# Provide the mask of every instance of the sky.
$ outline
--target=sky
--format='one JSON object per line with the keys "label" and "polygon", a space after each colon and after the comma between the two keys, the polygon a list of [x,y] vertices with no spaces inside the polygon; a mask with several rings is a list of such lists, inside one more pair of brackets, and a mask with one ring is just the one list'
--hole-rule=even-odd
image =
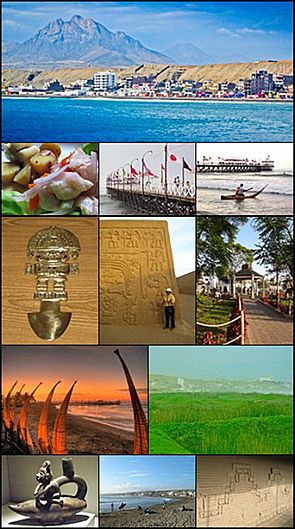
{"label": "sky", "polygon": [[213,161],[217,161],[218,157],[226,157],[224,158],[235,157],[247,158],[250,160],[255,159],[258,161],[263,161],[269,154],[274,163],[274,173],[280,170],[285,171],[291,171],[293,168],[293,145],[290,143],[197,143],[197,159],[200,163],[202,161],[203,155],[207,157],[210,155]]}
{"label": "sky", "polygon": [[[164,143],[131,143],[119,144],[121,143],[112,144],[100,143],[100,185],[101,193],[105,193],[106,185],[106,179],[108,175],[124,165],[126,173],[131,168],[126,165],[136,158],[140,161],[134,161],[133,166],[138,172],[141,171],[141,158],[148,150],[153,152],[146,155],[145,161],[150,170],[159,177],[161,176],[161,164],[164,164]],[[168,144],[168,180],[169,184],[173,183],[174,178],[178,175],[182,180],[182,156],[192,169],[192,173],[185,169],[185,180],[189,180],[193,186],[195,183],[195,144],[185,143],[172,144]],[[160,178],[154,178],[152,182],[153,186],[160,184]],[[177,155],[178,161],[174,162],[169,159],[171,154]],[[119,173],[122,174],[122,169]]]}
{"label": "sky", "polygon": [[[2,367],[2,389],[4,394],[16,380],[18,381],[17,390],[25,383],[24,391],[31,391],[40,381],[44,381],[35,396],[38,401],[46,397],[51,388],[58,380],[62,381],[55,391],[54,399],[58,400],[63,398],[74,381],[78,380],[72,396],[72,402],[81,399],[118,399],[122,401],[130,399],[125,376],[119,360],[113,353],[115,346],[86,347],[64,346],[47,346],[3,346]],[[146,347],[142,346],[127,347],[121,346],[120,351],[129,369],[141,397],[145,398],[147,385],[146,372]]]}
{"label": "sky", "polygon": [[49,2],[45,2],[3,2],[3,38],[8,41],[21,42],[35,34],[50,21],[60,17],[67,21],[75,14],[92,18],[101,23],[114,32],[120,30],[141,41],[144,46],[163,52],[178,44],[192,44],[200,49],[217,62],[250,61],[265,59],[292,59],[292,2],[213,2],[207,1],[195,2],[191,1],[175,2],[118,2]]}
{"label": "sky", "polygon": [[[253,227],[253,222],[254,218],[252,216],[246,223],[240,227],[236,240],[237,242],[250,249],[254,250],[259,242],[259,239],[257,233]],[[270,274],[265,266],[260,264],[254,259],[253,264],[253,269],[257,272],[261,274],[270,277],[274,275]]]}
{"label": "sky", "polygon": [[151,490],[194,489],[195,485],[195,456],[163,456],[159,455],[155,456],[148,455],[136,456],[113,456],[109,455],[100,457],[100,486],[102,494],[131,492]]}
{"label": "sky", "polygon": [[[168,223],[168,227],[173,256],[174,266],[176,277],[186,274],[195,270],[195,219],[190,217],[185,218],[179,217],[174,218],[172,217],[149,217],[148,220],[142,217],[133,216],[131,217],[120,217],[120,221],[126,220],[132,221],[136,220],[152,222],[155,221],[165,221]],[[108,217],[104,220],[112,220],[110,219],[118,220],[118,217]]]}
{"label": "sky", "polygon": [[166,375],[207,380],[214,379],[258,379],[262,377],[268,377],[281,381],[292,382],[292,346],[232,346],[228,347],[222,346],[215,346],[211,348],[204,346],[150,346],[149,368],[150,374]]}

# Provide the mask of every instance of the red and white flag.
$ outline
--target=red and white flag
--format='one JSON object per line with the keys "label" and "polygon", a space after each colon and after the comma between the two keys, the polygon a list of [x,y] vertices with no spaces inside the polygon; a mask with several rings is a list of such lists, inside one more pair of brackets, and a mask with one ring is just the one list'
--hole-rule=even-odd
{"label": "red and white flag", "polygon": [[174,162],[179,162],[179,160],[177,156],[175,154],[171,153],[170,156],[170,160]]}

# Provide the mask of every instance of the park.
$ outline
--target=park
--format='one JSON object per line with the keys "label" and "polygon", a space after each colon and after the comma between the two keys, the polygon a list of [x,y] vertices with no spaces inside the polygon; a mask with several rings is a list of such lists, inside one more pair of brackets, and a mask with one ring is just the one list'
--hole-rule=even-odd
{"label": "park", "polygon": [[293,222],[291,217],[225,217],[221,218],[205,216],[200,216],[197,220],[197,249],[196,284],[197,327],[196,332],[197,344],[233,344],[237,345],[254,344],[292,344],[293,326]]}

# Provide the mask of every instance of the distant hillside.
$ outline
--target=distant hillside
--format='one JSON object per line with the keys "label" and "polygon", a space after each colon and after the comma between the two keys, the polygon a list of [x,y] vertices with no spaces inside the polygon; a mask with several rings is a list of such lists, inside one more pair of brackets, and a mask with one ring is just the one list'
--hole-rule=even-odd
{"label": "distant hillside", "polygon": [[[123,77],[131,75],[139,75],[143,76],[156,75],[157,81],[171,80],[176,73],[180,80],[191,80],[200,81],[211,80],[215,83],[220,82],[237,82],[242,78],[250,77],[252,73],[257,70],[264,69],[272,73],[276,73],[293,74],[293,61],[289,60],[281,60],[276,62],[260,61],[253,63],[211,64],[203,66],[181,66],[165,64],[144,64],[141,66],[134,66],[126,68],[110,68],[116,73],[119,80]],[[37,87],[42,87],[45,83],[55,79],[66,85],[79,79],[83,79],[92,78],[95,72],[99,70],[107,70],[107,67],[102,65],[90,68],[76,68],[44,69],[38,68],[22,70],[23,69],[3,69],[2,77],[4,86],[12,85],[29,84],[33,75],[34,80],[33,84]]]}
{"label": "distant hillside", "polygon": [[252,380],[239,380],[215,379],[209,380],[186,378],[174,376],[159,375],[155,374],[150,374],[150,390],[153,392],[194,392],[204,392],[221,393],[225,392],[242,393],[259,393],[288,394],[292,394],[292,384],[288,382],[278,381],[273,380],[269,377]]}

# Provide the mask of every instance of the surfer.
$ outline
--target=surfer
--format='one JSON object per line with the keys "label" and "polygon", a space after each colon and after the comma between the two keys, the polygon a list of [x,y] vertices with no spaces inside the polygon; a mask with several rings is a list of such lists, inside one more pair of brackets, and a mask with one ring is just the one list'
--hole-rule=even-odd
{"label": "surfer", "polygon": [[239,184],[241,185],[236,189],[235,194],[235,195],[240,196],[242,196],[243,198],[244,194],[244,189],[243,184]]}

